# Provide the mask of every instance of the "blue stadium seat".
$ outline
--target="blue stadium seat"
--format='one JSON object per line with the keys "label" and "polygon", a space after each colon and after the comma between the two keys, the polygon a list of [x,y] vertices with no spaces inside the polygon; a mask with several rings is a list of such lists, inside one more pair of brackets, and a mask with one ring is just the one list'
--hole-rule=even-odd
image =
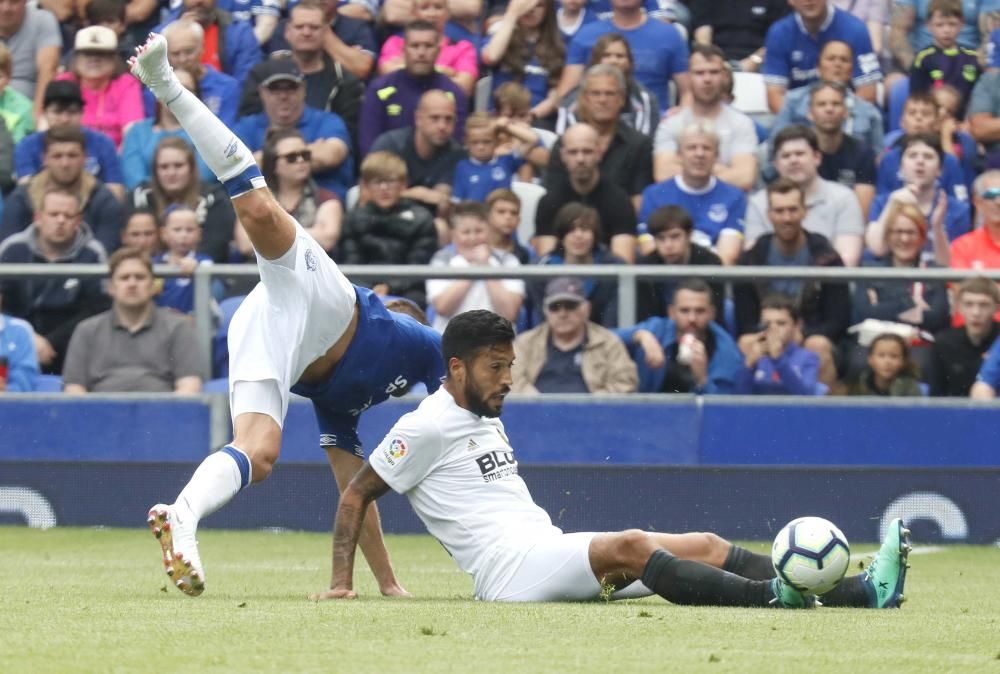
{"label": "blue stadium seat", "polygon": [[212,379],[204,383],[203,392],[208,393],[228,393],[228,377],[223,377]]}
{"label": "blue stadium seat", "polygon": [[63,392],[63,380],[61,376],[48,374],[40,374],[36,379],[34,392],[44,393]]}
{"label": "blue stadium seat", "polygon": [[909,94],[910,83],[908,78],[902,78],[892,85],[888,96],[886,120],[886,132],[888,133],[900,128],[900,122],[904,107],[905,102]]}
{"label": "blue stadium seat", "polygon": [[229,327],[235,312],[246,296],[244,295],[224,299],[218,304],[221,315],[220,325],[213,339],[212,348],[212,367],[213,377],[228,378],[228,347],[227,340]]}

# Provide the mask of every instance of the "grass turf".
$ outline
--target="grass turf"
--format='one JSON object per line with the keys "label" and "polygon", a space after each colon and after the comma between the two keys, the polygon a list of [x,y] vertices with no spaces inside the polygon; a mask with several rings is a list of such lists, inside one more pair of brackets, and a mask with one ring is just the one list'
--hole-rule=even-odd
{"label": "grass turf", "polygon": [[206,594],[194,600],[167,586],[155,541],[146,530],[55,529],[46,531],[0,527],[0,672],[156,671],[161,672],[283,671],[366,672],[775,672],[1000,672],[1000,549],[951,546],[933,554],[914,554],[906,593],[909,600],[900,612],[820,608],[814,611],[674,607],[657,598],[615,603],[501,605],[472,601],[471,580],[461,573],[440,546],[427,536],[391,536],[387,541],[402,583],[418,597],[409,601],[381,599],[366,567],[356,573],[357,601],[313,603],[305,595],[325,587],[329,579],[330,539],[326,534],[202,531],[199,536],[208,579]]}

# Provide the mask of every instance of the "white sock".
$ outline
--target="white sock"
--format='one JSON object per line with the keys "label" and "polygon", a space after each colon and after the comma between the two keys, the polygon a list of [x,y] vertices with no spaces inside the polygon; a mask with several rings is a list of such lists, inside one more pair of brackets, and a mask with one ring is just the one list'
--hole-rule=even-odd
{"label": "white sock", "polygon": [[185,508],[196,523],[228,503],[250,480],[250,461],[244,452],[230,445],[225,448],[210,455],[202,462],[176,500],[176,505]]}

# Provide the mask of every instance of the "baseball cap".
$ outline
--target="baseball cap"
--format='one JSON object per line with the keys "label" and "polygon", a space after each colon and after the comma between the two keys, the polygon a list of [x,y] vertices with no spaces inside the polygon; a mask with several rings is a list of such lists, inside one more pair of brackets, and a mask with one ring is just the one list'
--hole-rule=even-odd
{"label": "baseball cap", "polygon": [[278,59],[270,59],[261,63],[255,68],[260,81],[260,85],[267,87],[277,82],[286,81],[302,84],[305,80],[302,74],[292,59],[280,58]]}
{"label": "baseball cap", "polygon": [[560,277],[550,281],[546,286],[544,302],[546,307],[560,301],[569,301],[579,303],[585,302],[586,298],[583,289],[583,284],[579,279],[567,277]]}
{"label": "baseball cap", "polygon": [[104,26],[95,25],[83,28],[76,33],[74,45],[74,51],[100,51],[113,52],[117,51],[118,45],[118,40],[114,31]]}
{"label": "baseball cap", "polygon": [[67,104],[74,103],[81,106],[84,104],[79,86],[76,82],[64,80],[58,81],[50,81],[46,87],[43,100],[43,107],[46,107],[53,103],[58,103]]}

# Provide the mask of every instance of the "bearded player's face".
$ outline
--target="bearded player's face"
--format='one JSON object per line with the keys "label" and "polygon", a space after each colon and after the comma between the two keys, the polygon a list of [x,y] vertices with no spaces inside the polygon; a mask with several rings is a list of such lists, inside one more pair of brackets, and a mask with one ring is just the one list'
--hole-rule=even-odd
{"label": "bearded player's face", "polygon": [[500,416],[504,400],[511,390],[512,382],[511,374],[514,357],[514,351],[511,343],[481,349],[466,365],[466,374],[463,392],[467,407],[470,411],[479,416],[494,418]]}

